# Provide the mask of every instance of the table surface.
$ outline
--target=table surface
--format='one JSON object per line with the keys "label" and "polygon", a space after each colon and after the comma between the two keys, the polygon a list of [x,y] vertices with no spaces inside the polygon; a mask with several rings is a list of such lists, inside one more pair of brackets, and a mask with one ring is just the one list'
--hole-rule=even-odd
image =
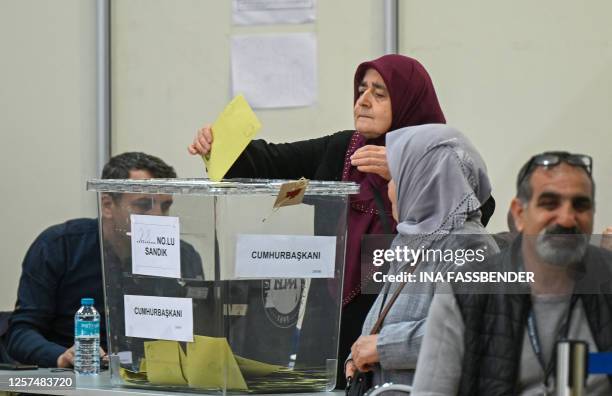
{"label": "table surface", "polygon": [[[76,378],[76,389],[36,389],[26,391],[31,394],[59,395],[100,396],[153,396],[166,395],[170,394],[176,396],[193,396],[197,393],[177,392],[170,392],[166,390],[160,391],[141,389],[117,387],[112,387],[111,384],[109,371],[105,371],[98,376],[82,376]],[[41,378],[61,374],[48,369],[39,369],[37,370],[24,370],[20,371],[4,370],[0,370],[0,376],[5,377],[26,377]],[[343,391],[334,391],[330,392],[295,393],[302,396],[339,396],[343,394]],[[17,391],[3,384],[0,384],[0,391]],[[274,396],[285,395],[289,394],[275,394]],[[257,396],[267,396],[258,393]]]}

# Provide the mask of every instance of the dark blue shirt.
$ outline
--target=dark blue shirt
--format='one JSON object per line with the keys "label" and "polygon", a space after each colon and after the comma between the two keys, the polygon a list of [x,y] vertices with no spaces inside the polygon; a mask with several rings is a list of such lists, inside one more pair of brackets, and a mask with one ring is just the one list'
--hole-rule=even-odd
{"label": "dark blue shirt", "polygon": [[[7,340],[9,355],[21,363],[34,364],[44,367],[56,367],[58,356],[74,344],[74,315],[79,308],[81,297],[91,297],[95,299],[95,307],[101,315],[101,346],[107,351],[107,337],[99,231],[98,219],[77,219],[47,228],[34,242],[28,251],[24,260],[18,291],[16,307],[9,321]],[[139,350],[141,345],[132,346],[129,338],[125,336],[123,321],[123,294],[138,294],[183,297],[187,289],[183,285],[182,280],[147,276],[132,276],[130,258],[123,266],[111,250],[105,250],[105,261],[110,281],[107,285],[111,303],[110,315],[114,320],[111,329],[116,341],[115,350],[123,348]],[[204,275],[200,256],[191,245],[180,240],[181,273],[185,279],[204,280]],[[136,339],[136,344],[142,344],[143,339]]]}
{"label": "dark blue shirt", "polygon": [[9,354],[15,359],[23,363],[34,364],[45,367],[55,367],[58,356],[74,344],[74,316],[80,305],[80,298],[91,297],[95,299],[95,307],[101,315],[101,345],[106,351],[106,337],[101,259],[99,240],[98,219],[75,219],[49,228],[42,232],[30,247],[24,259],[15,309],[10,319],[7,340]]}

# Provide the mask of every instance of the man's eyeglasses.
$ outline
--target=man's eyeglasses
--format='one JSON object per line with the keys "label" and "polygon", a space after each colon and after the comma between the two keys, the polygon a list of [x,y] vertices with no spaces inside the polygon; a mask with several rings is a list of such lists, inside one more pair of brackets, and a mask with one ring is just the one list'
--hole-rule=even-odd
{"label": "man's eyeglasses", "polygon": [[563,162],[567,163],[570,165],[584,168],[590,177],[592,173],[592,157],[582,154],[576,154],[565,152],[546,152],[544,153],[533,156],[521,170],[518,177],[517,186],[519,186],[535,167],[540,166],[549,167],[553,167]]}

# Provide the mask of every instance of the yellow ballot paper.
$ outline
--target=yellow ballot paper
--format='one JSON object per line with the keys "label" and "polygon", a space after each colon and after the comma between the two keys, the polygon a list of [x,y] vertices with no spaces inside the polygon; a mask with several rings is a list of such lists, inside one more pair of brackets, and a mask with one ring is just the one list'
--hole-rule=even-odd
{"label": "yellow ballot paper", "polygon": [[220,181],[225,175],[259,130],[261,128],[261,124],[247,102],[243,95],[238,95],[228,104],[212,126],[213,132],[213,142],[211,150],[208,155],[203,156],[209,178],[214,181]]}
{"label": "yellow ballot paper", "polygon": [[147,376],[146,372],[140,372],[142,371],[137,372],[126,369],[127,368],[120,367],[119,370],[120,377],[125,381],[130,382],[146,383],[147,381]]}
{"label": "yellow ballot paper", "polygon": [[153,384],[176,385],[186,385],[187,383],[183,374],[182,366],[186,358],[182,349],[177,341],[167,341],[159,340],[159,341],[144,342],[147,376],[148,381]]}
{"label": "yellow ballot paper", "polygon": [[119,375],[124,381],[136,383],[147,383],[147,364],[145,358],[142,358],[138,367],[138,371],[129,370],[124,367],[119,367]]}
{"label": "yellow ballot paper", "polygon": [[241,357],[236,355],[235,358],[238,365],[243,375],[250,377],[260,377],[269,375],[273,373],[278,372],[284,369],[284,367],[276,365],[273,365],[253,360]]}
{"label": "yellow ballot paper", "polygon": [[147,383],[146,362],[146,358],[141,358],[138,371],[134,371],[127,369],[123,367],[120,367],[119,370],[120,377],[124,380],[128,382],[140,382]]}
{"label": "yellow ballot paper", "polygon": [[[190,387],[207,389],[226,388],[230,390],[247,390],[247,386],[232,352],[226,339],[222,338],[207,337],[195,335],[193,343],[187,343],[187,360],[184,369],[188,383]],[[151,364],[147,361],[147,368]]]}
{"label": "yellow ballot paper", "polygon": [[139,372],[145,372],[147,371],[146,366],[146,359],[144,358],[142,358],[139,365]]}

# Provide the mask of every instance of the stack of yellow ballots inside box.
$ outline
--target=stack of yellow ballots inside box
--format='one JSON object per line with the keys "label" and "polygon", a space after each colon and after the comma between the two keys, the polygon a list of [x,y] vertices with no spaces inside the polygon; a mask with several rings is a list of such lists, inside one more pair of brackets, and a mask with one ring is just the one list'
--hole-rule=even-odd
{"label": "stack of yellow ballots inside box", "polygon": [[139,373],[135,373],[125,369],[120,370],[122,378],[128,382],[146,382],[157,385],[178,386],[188,386],[193,388],[208,389],[249,390],[243,376],[265,376],[283,370],[283,367],[268,364],[236,356],[232,352],[226,338],[208,337],[195,335],[194,342],[187,343],[186,354],[178,341],[168,341],[164,340],[145,342],[145,357],[141,364]]}

